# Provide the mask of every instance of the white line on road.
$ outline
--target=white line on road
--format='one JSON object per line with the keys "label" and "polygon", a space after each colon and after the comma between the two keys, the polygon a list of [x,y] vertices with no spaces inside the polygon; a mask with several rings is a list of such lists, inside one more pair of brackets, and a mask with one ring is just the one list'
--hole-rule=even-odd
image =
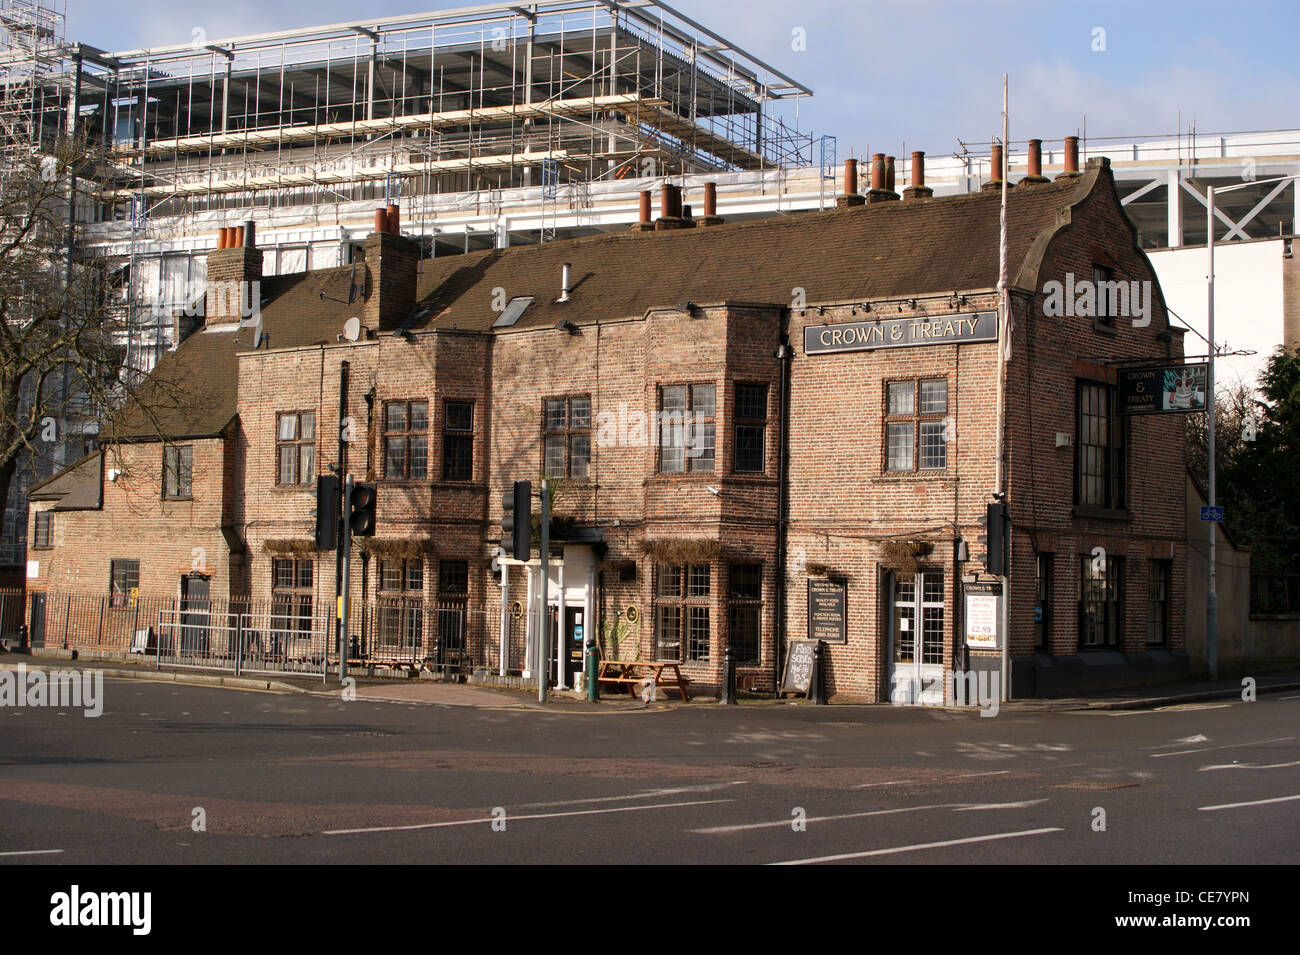
{"label": "white line on road", "polygon": [[[707,805],[733,802],[732,798],[715,800],[695,801],[640,806],[618,807],[553,813],[506,816],[507,821],[529,820],[567,817]],[[420,830],[472,825],[490,824],[495,821],[492,816],[480,818],[432,823],[397,826],[360,828],[323,831],[323,835],[337,835]]]}
{"label": "white line on road", "polygon": [[1295,737],[1283,737],[1259,741],[1235,743],[1209,747],[1151,754],[1149,758],[1159,758],[1169,756],[1176,756],[1223,749],[1228,748],[1245,747],[1292,740]]}
{"label": "white line on road", "polygon": [[0,852],[0,857],[57,854],[64,852],[62,849],[48,849],[46,850],[32,850],[10,851],[4,851]]}
{"label": "white line on road", "polygon": [[1256,801],[1198,807],[1200,811],[1210,811],[1264,805],[1289,801],[1300,800],[1300,795],[1289,795],[1291,796],[1278,797]]}
{"label": "white line on road", "polygon": [[769,864],[776,865],[804,865],[888,855],[922,850],[1006,839],[1064,831],[1061,827],[1051,827],[1024,831],[995,834],[929,843],[887,848],[856,853],[851,853],[787,861]]}
{"label": "white line on road", "polygon": [[[912,812],[936,809],[951,809],[964,804],[937,804],[850,813],[819,817],[808,817],[802,821],[806,823],[824,822]],[[689,830],[692,834],[719,834],[772,828],[789,827],[793,821],[792,817],[786,819],[770,822],[732,825]]]}
{"label": "white line on road", "polygon": [[1029,800],[1016,802],[993,804],[974,804],[962,806],[953,811],[969,811],[992,810],[1023,808],[1031,807],[1047,801],[1045,797],[1041,799]]}
{"label": "white line on road", "polygon": [[[969,811],[1023,808],[1045,802],[1046,798],[1022,802],[999,804],[972,804],[960,803],[938,804],[868,811],[807,818],[801,821],[807,823],[837,821],[936,809],[949,809],[953,811]],[[795,819],[791,818],[769,822],[732,825],[689,830],[694,834],[719,834],[790,826]]]}
{"label": "white line on road", "polygon": [[1215,770],[1232,769],[1263,769],[1286,768],[1300,766],[1300,761],[1294,761],[1290,762],[1269,764],[1251,764],[1247,763],[1219,764],[1205,766],[1200,769],[1201,772]]}
{"label": "white line on road", "polygon": [[860,784],[852,787],[856,789],[860,789],[880,787],[900,785],[919,782],[918,780],[898,780],[896,781],[890,781],[870,783]]}
{"label": "white line on road", "polygon": [[1001,770],[999,771],[994,771],[967,773],[954,775],[948,778],[968,778],[984,776],[1007,774],[1011,770]]}
{"label": "white line on road", "polygon": [[515,809],[551,808],[556,806],[579,805],[663,797],[690,793],[711,792],[737,785],[744,785],[747,781],[735,781],[725,783],[686,787],[652,790],[626,795],[588,798],[517,805]]}

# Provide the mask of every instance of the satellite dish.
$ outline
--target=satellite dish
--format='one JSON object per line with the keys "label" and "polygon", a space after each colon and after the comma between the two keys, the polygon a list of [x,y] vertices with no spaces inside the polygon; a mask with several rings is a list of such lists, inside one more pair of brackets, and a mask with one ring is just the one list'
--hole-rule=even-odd
{"label": "satellite dish", "polygon": [[355,342],[360,338],[361,326],[360,319],[354,316],[348,319],[344,324],[343,337],[350,342]]}

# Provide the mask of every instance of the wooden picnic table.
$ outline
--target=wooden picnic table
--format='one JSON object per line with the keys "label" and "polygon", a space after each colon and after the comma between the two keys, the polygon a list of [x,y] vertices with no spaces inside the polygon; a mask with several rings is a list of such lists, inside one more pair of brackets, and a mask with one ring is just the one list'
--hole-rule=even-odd
{"label": "wooden picnic table", "polygon": [[[684,702],[688,700],[686,689],[691,681],[681,675],[678,662],[672,661],[639,661],[605,660],[601,659],[598,677],[598,684],[627,685],[630,694],[636,696],[637,687],[644,684],[646,680],[652,680],[655,686],[670,689],[677,689],[681,694]],[[671,675],[666,677],[664,671],[670,671]]]}

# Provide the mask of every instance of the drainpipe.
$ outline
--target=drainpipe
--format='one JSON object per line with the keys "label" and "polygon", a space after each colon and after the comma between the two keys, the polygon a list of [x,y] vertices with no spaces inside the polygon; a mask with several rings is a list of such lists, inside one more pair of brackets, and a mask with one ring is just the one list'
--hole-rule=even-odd
{"label": "drainpipe", "polygon": [[780,362],[780,372],[778,406],[778,479],[776,580],[775,621],[773,663],[773,693],[778,699],[781,673],[781,654],[786,634],[786,571],[787,525],[786,519],[788,474],[787,450],[788,446],[788,401],[790,366],[793,350],[789,343],[789,308],[782,311],[782,327],[779,346],[776,355]]}

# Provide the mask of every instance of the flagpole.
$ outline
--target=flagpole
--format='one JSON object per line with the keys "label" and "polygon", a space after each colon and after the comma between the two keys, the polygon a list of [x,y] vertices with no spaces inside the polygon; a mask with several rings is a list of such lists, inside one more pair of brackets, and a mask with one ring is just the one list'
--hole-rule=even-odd
{"label": "flagpole", "polygon": [[[1003,75],[1002,146],[1002,168],[997,172],[1001,179],[1001,193],[999,246],[998,308],[999,312],[996,405],[996,462],[995,497],[1006,504],[1006,471],[1004,463],[1005,445],[1005,363],[1010,356],[1012,324],[1008,283],[1008,248],[1007,223],[1009,146],[1008,74]],[[1012,552],[1010,528],[1006,528],[1006,557],[1000,581],[1002,590],[1001,615],[1000,701],[1006,702],[1010,700],[1009,644],[1010,601],[1009,568]],[[988,528],[989,538],[993,537],[992,528]]]}

